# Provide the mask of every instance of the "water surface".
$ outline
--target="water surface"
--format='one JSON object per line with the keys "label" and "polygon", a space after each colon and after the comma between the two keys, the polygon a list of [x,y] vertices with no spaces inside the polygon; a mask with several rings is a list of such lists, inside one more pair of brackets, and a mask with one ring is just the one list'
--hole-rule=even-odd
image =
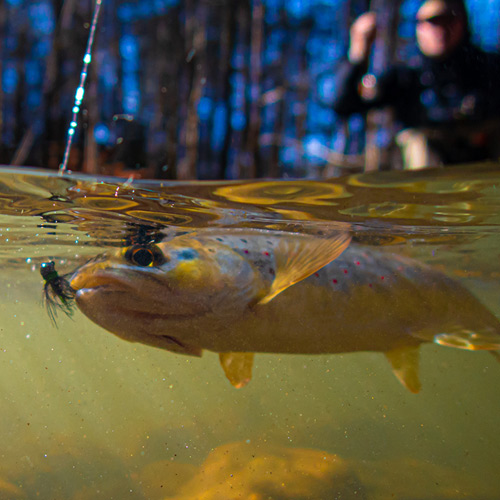
{"label": "water surface", "polygon": [[500,365],[489,353],[461,351],[431,344],[422,346],[421,366],[422,392],[414,396],[399,385],[382,354],[308,355],[257,354],[252,383],[239,391],[231,387],[219,366],[217,355],[208,352],[199,360],[120,340],[97,326],[77,311],[72,319],[60,314],[55,328],[42,305],[41,261],[54,260],[60,273],[68,272],[108,247],[127,245],[142,231],[207,227],[252,227],[325,234],[348,228],[357,243],[407,255],[429,263],[466,286],[500,318],[499,290],[500,262],[500,170],[498,164],[407,173],[364,174],[325,182],[298,181],[211,182],[173,183],[53,175],[44,171],[0,169],[0,261],[3,289],[0,305],[0,381],[2,388],[0,498],[109,499],[315,499],[500,499],[500,435],[497,430],[500,411]]}

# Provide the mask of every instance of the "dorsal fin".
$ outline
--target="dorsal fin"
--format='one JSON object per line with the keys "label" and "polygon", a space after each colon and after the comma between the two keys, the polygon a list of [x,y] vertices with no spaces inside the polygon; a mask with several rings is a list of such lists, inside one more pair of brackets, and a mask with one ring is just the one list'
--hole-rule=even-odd
{"label": "dorsal fin", "polygon": [[226,376],[232,385],[236,388],[242,388],[251,380],[254,355],[254,353],[234,352],[227,352],[225,353],[219,353],[220,362]]}
{"label": "dorsal fin", "polygon": [[418,393],[422,387],[419,378],[419,350],[418,346],[413,346],[411,347],[406,347],[398,348],[385,352],[385,355],[392,367],[394,373],[401,383],[412,393]]}
{"label": "dorsal fin", "polygon": [[276,268],[276,276],[268,293],[260,300],[258,304],[266,304],[285,289],[309,276],[328,264],[339,256],[349,245],[351,238],[348,233],[343,232],[336,235],[324,238],[308,235],[291,235],[287,237],[281,237],[274,249]]}

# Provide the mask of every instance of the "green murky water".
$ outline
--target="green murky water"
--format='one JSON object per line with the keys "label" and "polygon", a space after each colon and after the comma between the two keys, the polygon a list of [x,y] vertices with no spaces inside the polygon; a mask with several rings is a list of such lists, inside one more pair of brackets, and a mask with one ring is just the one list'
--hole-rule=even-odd
{"label": "green murky water", "polygon": [[257,354],[252,383],[239,391],[231,387],[219,366],[217,354],[207,353],[198,360],[145,346],[128,343],[99,328],[77,311],[72,320],[60,314],[56,329],[43,309],[39,263],[53,258],[60,272],[68,272],[109,246],[123,245],[143,228],[176,227],[256,227],[316,233],[347,227],[359,244],[378,247],[426,261],[466,286],[500,318],[500,169],[495,164],[468,168],[346,177],[328,182],[300,181],[258,181],[250,183],[184,183],[134,182],[55,175],[29,170],[0,170],[0,256],[2,295],[0,306],[0,378],[2,401],[0,416],[0,498],[85,499],[315,499],[459,499],[491,500],[500,498],[500,365],[489,353],[462,351],[430,344],[422,346],[421,367],[422,391],[415,396],[399,385],[382,354],[308,355]]}

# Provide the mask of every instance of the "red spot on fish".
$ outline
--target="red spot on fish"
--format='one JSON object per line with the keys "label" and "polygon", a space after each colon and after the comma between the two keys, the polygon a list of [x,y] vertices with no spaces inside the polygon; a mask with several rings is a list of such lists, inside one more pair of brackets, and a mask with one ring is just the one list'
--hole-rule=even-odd
{"label": "red spot on fish", "polygon": [[247,253],[248,255],[249,251],[245,249],[243,250],[246,255]]}
{"label": "red spot on fish", "polygon": [[319,274],[317,273],[314,274],[316,275],[314,276],[319,277]]}
{"label": "red spot on fish", "polygon": [[338,283],[337,279],[334,279],[332,280],[334,284],[337,284]]}
{"label": "red spot on fish", "polygon": [[360,265],[360,261],[356,261],[356,265],[360,266],[358,265]]}
{"label": "red spot on fish", "polygon": [[371,283],[368,285],[371,289],[372,288],[372,284]]}
{"label": "red spot on fish", "polygon": [[265,251],[267,252],[264,252],[265,257],[266,256],[270,256],[269,252]]}
{"label": "red spot on fish", "polygon": [[380,279],[383,280],[385,279],[385,276],[381,276]]}
{"label": "red spot on fish", "polygon": [[346,269],[345,268],[343,272],[345,273],[343,274],[348,274],[348,270]]}

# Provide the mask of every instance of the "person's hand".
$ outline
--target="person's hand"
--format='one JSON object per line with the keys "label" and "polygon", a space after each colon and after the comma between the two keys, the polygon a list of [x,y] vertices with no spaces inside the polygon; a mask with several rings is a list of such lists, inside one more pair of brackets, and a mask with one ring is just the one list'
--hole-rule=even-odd
{"label": "person's hand", "polygon": [[352,25],[350,31],[349,61],[352,63],[360,63],[365,61],[368,59],[376,34],[376,16],[375,12],[366,12],[357,18]]}

